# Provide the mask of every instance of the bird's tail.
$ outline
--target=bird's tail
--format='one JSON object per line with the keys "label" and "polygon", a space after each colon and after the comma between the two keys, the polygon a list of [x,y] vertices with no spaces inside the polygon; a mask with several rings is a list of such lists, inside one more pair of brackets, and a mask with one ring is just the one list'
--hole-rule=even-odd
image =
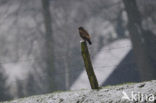
{"label": "bird's tail", "polygon": [[87,40],[90,45],[93,43],[88,39],[89,40]]}

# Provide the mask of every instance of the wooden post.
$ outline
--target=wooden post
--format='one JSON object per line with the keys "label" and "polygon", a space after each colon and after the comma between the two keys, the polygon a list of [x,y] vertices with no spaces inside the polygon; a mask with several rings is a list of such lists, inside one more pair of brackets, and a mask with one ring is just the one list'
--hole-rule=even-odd
{"label": "wooden post", "polygon": [[85,66],[89,81],[92,89],[98,89],[98,82],[95,75],[91,61],[90,56],[87,45],[85,41],[82,41],[81,44],[81,51]]}

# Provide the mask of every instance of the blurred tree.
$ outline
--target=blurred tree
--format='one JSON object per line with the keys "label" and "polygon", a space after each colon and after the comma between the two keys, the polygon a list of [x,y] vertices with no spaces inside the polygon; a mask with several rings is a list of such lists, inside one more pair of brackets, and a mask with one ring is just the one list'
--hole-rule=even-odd
{"label": "blurred tree", "polygon": [[20,97],[24,97],[25,96],[24,93],[24,86],[22,80],[16,80],[17,86],[17,90],[18,88],[17,92],[17,96]]}
{"label": "blurred tree", "polygon": [[155,78],[155,73],[152,71],[154,70],[151,64],[150,59],[148,55],[148,51],[146,47],[145,37],[144,36],[146,32],[142,27],[142,18],[137,5],[136,0],[123,0],[123,2],[125,6],[126,12],[127,10],[128,20],[128,28],[130,35],[132,43],[133,48],[136,58],[136,60],[140,74],[141,78],[141,80],[150,80],[154,78]]}
{"label": "blurred tree", "polygon": [[123,19],[122,15],[123,11],[122,9],[121,9],[118,14],[117,18],[116,22],[117,20],[117,24],[115,28],[116,32],[118,36],[118,38],[124,38],[125,36],[125,29],[123,23],[124,22]]}
{"label": "blurred tree", "polygon": [[41,89],[40,88],[38,84],[35,80],[35,78],[33,74],[29,73],[28,79],[27,82],[28,80],[26,87],[27,92],[26,90],[27,94],[27,96],[38,94],[39,94],[42,92],[37,89]]}
{"label": "blurred tree", "polygon": [[4,74],[4,70],[3,72],[1,67],[0,65],[0,101],[4,101],[12,98],[11,97],[9,94],[9,89],[6,85],[6,79],[7,79]]}
{"label": "blurred tree", "polygon": [[54,55],[53,48],[53,43],[54,39],[53,41],[52,31],[52,27],[51,22],[52,24],[50,9],[50,1],[48,0],[42,0],[43,14],[45,29],[44,41],[45,41],[44,43],[43,56],[46,63],[46,70],[48,76],[47,80],[48,79],[49,86],[48,90],[49,88],[48,92],[53,91],[54,89],[54,66],[53,59]]}

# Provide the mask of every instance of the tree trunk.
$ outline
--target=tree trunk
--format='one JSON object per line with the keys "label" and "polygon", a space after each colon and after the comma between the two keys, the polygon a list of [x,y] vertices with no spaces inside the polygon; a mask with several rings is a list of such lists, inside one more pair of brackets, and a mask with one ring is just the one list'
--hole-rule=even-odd
{"label": "tree trunk", "polygon": [[54,70],[53,59],[54,55],[53,48],[53,40],[52,31],[52,27],[51,23],[52,21],[51,19],[50,6],[49,7],[50,3],[49,0],[42,0],[43,11],[43,15],[45,27],[45,36],[44,34],[45,39],[43,40],[45,40],[44,45],[44,49],[45,47],[44,52],[44,57],[46,64],[46,68],[48,76],[47,79],[49,79],[48,83],[50,84],[48,92],[49,91],[53,91],[54,89],[54,72],[53,74]]}
{"label": "tree trunk", "polygon": [[132,43],[133,49],[135,54],[136,60],[138,67],[139,73],[140,71],[140,76],[142,81],[146,80],[150,80],[153,79],[154,75],[153,73],[153,69],[150,63],[150,62],[149,58],[147,54],[147,50],[145,46],[145,44],[144,33],[145,33],[141,25],[142,19],[136,3],[136,0],[123,0],[123,2],[125,6],[126,12],[127,10],[128,20],[128,28],[130,35]]}

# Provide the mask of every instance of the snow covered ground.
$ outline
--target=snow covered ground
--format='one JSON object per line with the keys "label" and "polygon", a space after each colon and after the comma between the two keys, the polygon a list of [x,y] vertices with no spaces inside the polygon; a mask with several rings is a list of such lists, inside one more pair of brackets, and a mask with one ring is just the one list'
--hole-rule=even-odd
{"label": "snow covered ground", "polygon": [[81,90],[64,92],[47,94],[43,95],[33,96],[25,98],[22,98],[11,101],[5,102],[0,102],[3,103],[135,103],[156,103],[156,80],[151,80],[153,81],[141,82],[143,83],[130,84],[126,84],[118,86],[112,86],[103,88],[99,90]]}

